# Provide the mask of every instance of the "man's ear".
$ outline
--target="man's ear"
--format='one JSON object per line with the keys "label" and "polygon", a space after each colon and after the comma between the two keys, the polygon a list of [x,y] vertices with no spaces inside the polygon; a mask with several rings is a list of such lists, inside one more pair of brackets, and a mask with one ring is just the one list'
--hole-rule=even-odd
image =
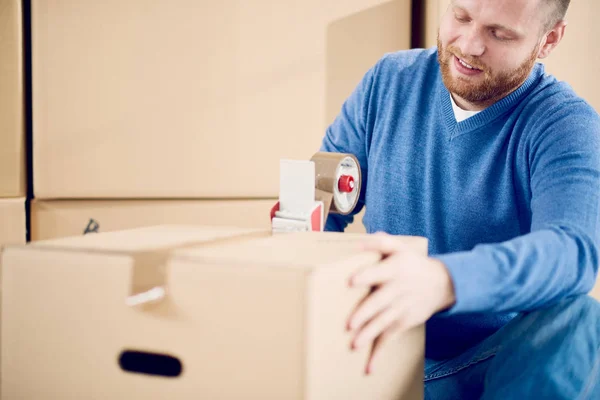
{"label": "man's ear", "polygon": [[566,20],[562,20],[557,22],[553,29],[545,34],[542,44],[538,53],[538,58],[542,59],[548,57],[552,51],[559,43],[562,39],[564,35],[567,24]]}

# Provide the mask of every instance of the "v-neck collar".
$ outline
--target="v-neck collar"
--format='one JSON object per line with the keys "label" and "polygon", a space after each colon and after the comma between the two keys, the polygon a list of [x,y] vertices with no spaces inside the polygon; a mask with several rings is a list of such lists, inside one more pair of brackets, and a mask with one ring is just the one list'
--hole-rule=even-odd
{"label": "v-neck collar", "polygon": [[462,121],[457,123],[452,106],[449,92],[443,83],[440,72],[438,83],[439,90],[438,94],[440,102],[439,105],[442,111],[445,124],[448,131],[451,135],[450,139],[481,128],[509,110],[515,105],[527,94],[532,87],[544,74],[544,68],[542,64],[537,63],[528,77],[521,86],[507,96],[478,113]]}

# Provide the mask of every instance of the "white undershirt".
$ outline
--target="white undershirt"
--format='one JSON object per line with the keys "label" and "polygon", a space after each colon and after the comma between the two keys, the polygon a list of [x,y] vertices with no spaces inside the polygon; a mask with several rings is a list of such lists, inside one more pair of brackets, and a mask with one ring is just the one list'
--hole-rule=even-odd
{"label": "white undershirt", "polygon": [[460,122],[476,114],[481,111],[471,111],[465,110],[459,107],[455,102],[451,94],[450,96],[452,105],[456,121]]}

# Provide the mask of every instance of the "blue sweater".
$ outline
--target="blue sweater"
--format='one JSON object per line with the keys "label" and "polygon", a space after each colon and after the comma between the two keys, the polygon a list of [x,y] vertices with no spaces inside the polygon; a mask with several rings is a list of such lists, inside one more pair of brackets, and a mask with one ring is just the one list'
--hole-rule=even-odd
{"label": "blue sweater", "polygon": [[[427,323],[426,356],[438,359],[454,356],[493,333],[520,312],[526,312],[570,296],[589,292],[595,282],[600,228],[600,119],[597,113],[567,85],[546,74],[542,64],[537,64],[527,80],[513,93],[481,112],[459,123],[455,119],[449,93],[442,83],[436,48],[402,51],[386,55],[370,69],[344,104],[339,115],[327,130],[320,150],[353,154],[358,158],[364,179],[359,204],[354,214],[366,207],[363,222],[368,232],[382,231],[398,235],[418,235],[428,238],[430,255],[440,260],[448,267],[455,289],[457,303],[450,309],[435,315]],[[341,231],[353,220],[352,216],[330,215],[325,230]]]}

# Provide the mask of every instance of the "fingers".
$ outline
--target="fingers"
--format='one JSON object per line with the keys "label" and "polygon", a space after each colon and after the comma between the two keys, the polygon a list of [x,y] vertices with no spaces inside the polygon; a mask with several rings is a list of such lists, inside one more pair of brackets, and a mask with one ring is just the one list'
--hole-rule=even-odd
{"label": "fingers", "polygon": [[351,287],[366,287],[383,284],[394,278],[398,270],[398,265],[384,261],[359,271],[352,275],[349,282]]}
{"label": "fingers", "polygon": [[357,305],[350,317],[347,324],[348,329],[354,330],[364,325],[368,321],[372,319],[390,306],[398,294],[398,290],[393,285],[385,285],[387,286],[380,287],[366,295]]}
{"label": "fingers", "polygon": [[388,256],[404,248],[405,247],[401,241],[397,237],[381,232],[376,233],[368,236],[366,240],[362,244],[363,250],[370,251],[375,251],[379,252],[385,256]]}
{"label": "fingers", "polygon": [[392,333],[392,329],[386,329],[383,333],[376,337],[372,344],[370,352],[368,358],[365,370],[365,374],[369,375],[373,373],[374,368],[374,364],[376,357],[379,353],[382,345]]}
{"label": "fingers", "polygon": [[377,337],[394,324],[397,323],[400,316],[399,310],[394,308],[388,308],[369,321],[366,325],[362,327],[355,337],[352,343],[352,348],[356,349],[360,348],[373,341]]}
{"label": "fingers", "polygon": [[379,287],[378,286],[374,286],[370,288],[369,292],[362,297],[356,305],[354,309],[348,318],[346,324],[346,329],[349,331],[353,329],[352,327],[351,329],[351,323],[353,316],[363,305],[370,297]]}

